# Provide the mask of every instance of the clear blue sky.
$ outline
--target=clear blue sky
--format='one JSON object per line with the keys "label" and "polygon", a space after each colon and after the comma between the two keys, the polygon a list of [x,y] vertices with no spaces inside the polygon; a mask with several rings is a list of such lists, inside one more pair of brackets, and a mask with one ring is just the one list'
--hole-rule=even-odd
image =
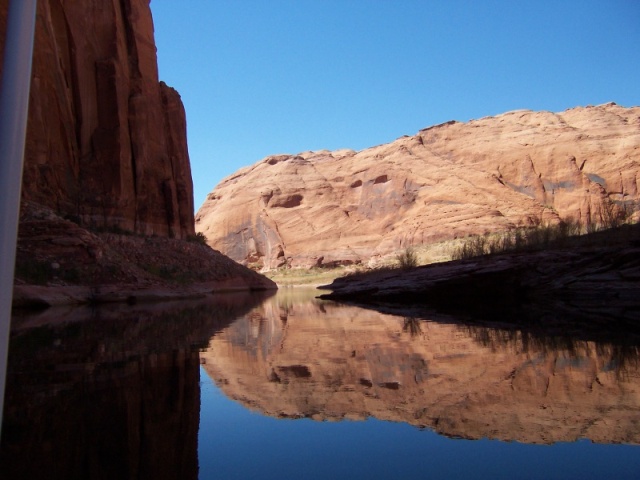
{"label": "clear blue sky", "polygon": [[640,0],[163,0],[152,0],[160,78],[180,92],[186,108],[196,210],[217,183],[243,166],[251,165],[267,155],[311,150],[349,148],[358,150],[393,140],[405,134],[412,135],[422,128],[453,119],[463,121],[517,109],[561,111],[572,107],[613,101],[625,106],[640,105]]}

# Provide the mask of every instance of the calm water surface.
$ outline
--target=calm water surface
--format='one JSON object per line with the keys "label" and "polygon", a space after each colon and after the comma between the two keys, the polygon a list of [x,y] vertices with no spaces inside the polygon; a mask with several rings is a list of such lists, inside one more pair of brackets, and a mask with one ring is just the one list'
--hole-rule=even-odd
{"label": "calm water surface", "polygon": [[0,460],[0,478],[178,478],[183,479],[244,478],[640,478],[640,370],[637,345],[632,341],[620,342],[583,337],[555,337],[475,325],[440,316],[437,321],[395,316],[313,299],[317,292],[293,288],[272,296],[229,295],[213,300],[91,310],[48,311],[14,318]]}

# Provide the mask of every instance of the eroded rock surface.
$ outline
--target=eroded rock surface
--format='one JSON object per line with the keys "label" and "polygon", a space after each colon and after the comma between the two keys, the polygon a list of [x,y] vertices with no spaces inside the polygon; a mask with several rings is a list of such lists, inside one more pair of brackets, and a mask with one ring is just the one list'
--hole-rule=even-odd
{"label": "eroded rock surface", "polygon": [[[152,19],[148,0],[115,0],[83,1],[42,0],[38,2],[36,31],[23,186],[23,198],[52,208],[58,212],[93,226],[118,228],[139,233],[182,238],[193,234],[193,191],[187,146],[185,113],[178,92],[159,81]],[[0,42],[4,42],[8,1],[0,4]]]}
{"label": "eroded rock surface", "polygon": [[560,113],[516,111],[464,123],[450,122],[429,128],[387,144],[360,151],[324,151],[272,156],[225,179],[212,191],[196,216],[196,230],[205,233],[212,246],[234,259],[258,268],[271,269],[287,265],[292,267],[367,262],[406,247],[491,231],[498,231],[542,221],[551,222],[572,216],[586,224],[599,221],[609,205],[635,207],[638,201],[640,178],[640,107],[626,108],[612,104],[572,109]]}

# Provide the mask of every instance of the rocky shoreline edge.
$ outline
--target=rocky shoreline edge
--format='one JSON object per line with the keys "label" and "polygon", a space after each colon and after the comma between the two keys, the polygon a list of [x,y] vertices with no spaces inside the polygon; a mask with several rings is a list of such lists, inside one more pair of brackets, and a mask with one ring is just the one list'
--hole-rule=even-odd
{"label": "rocky shoreline edge", "polygon": [[14,285],[12,309],[33,309],[73,305],[123,303],[133,304],[203,298],[214,294],[244,292],[248,293],[273,290],[277,287],[249,285],[240,279],[234,279],[230,281],[200,283],[184,286],[156,286],[142,287],[134,285],[62,286]]}
{"label": "rocky shoreline edge", "polygon": [[65,305],[151,302],[204,297],[211,294],[227,292],[276,290],[277,286],[273,281],[237,263],[207,246],[198,238],[180,239],[138,235],[123,231],[104,231],[98,228],[91,229],[61,217],[50,209],[30,202],[23,202],[19,228],[12,308],[42,308]]}
{"label": "rocky shoreline edge", "polygon": [[531,252],[505,253],[424,266],[403,270],[372,271],[336,279],[333,283],[320,287],[331,292],[319,295],[322,299],[348,303],[404,316],[429,317],[438,314],[452,315],[494,324],[523,326],[528,329],[551,328],[561,335],[576,329],[613,329],[640,337],[640,228],[636,225],[627,227],[623,241],[608,241],[604,234],[592,244],[586,239],[580,238],[563,247]]}

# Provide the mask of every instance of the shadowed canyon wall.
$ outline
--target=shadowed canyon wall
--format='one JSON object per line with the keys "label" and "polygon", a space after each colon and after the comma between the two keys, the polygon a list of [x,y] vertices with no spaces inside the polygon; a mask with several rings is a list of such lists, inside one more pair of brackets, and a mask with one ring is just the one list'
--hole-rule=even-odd
{"label": "shadowed canyon wall", "polygon": [[296,155],[273,155],[223,180],[210,194],[196,216],[196,229],[204,233],[212,246],[236,260],[257,268],[271,269],[286,266],[325,266],[374,261],[405,247],[530,225],[540,221],[553,223],[571,216],[585,224],[600,223],[610,209],[638,208],[640,178],[640,107],[626,108],[613,104],[575,108],[559,113],[522,110],[465,122],[448,122],[384,144],[357,152],[348,150],[307,152]]}
{"label": "shadowed canyon wall", "polygon": [[[180,238],[193,234],[193,191],[186,137],[185,113],[179,94],[159,80],[152,18],[148,0],[39,0],[38,5],[22,198],[37,202],[84,224]],[[0,41],[4,42],[8,1],[0,5]]]}
{"label": "shadowed canyon wall", "polygon": [[537,337],[517,331],[420,321],[315,300],[287,301],[280,293],[211,339],[208,350],[200,354],[205,370],[226,395],[250,408],[274,417],[328,420],[376,418],[430,428],[445,435],[476,439],[487,438],[530,443],[549,443],[587,438],[599,443],[640,443],[640,375],[637,346],[624,346],[558,337]]}

